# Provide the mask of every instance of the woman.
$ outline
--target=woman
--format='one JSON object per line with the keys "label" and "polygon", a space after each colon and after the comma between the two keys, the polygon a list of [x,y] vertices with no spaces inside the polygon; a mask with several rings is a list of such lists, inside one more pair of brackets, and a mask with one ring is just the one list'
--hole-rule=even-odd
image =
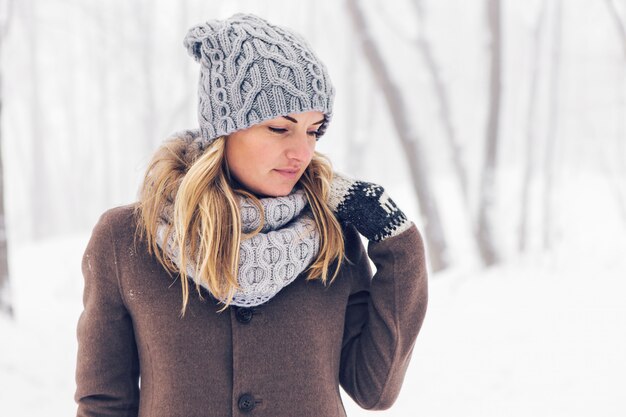
{"label": "woman", "polygon": [[[77,399],[79,416],[273,416],[345,416],[339,385],[364,409],[387,409],[397,398],[426,309],[427,287],[423,245],[418,231],[380,187],[333,173],[329,161],[314,149],[331,118],[334,91],[325,68],[302,37],[253,15],[237,14],[224,21],[210,21],[190,29],[184,43],[201,67],[199,90],[199,129],[183,132],[166,141],[155,155],[147,171],[137,203],[107,210],[96,225],[83,258],[84,310],[78,323]],[[359,234],[370,240],[366,255]],[[369,258],[378,266],[372,278]]]}

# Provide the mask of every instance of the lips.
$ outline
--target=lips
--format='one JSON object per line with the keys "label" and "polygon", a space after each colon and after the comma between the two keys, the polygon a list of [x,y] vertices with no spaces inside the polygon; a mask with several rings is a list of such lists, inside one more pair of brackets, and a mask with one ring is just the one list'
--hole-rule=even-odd
{"label": "lips", "polygon": [[274,170],[283,176],[284,176],[288,178],[295,178],[298,174],[300,170],[298,169],[291,168],[287,168],[285,169],[276,169]]}

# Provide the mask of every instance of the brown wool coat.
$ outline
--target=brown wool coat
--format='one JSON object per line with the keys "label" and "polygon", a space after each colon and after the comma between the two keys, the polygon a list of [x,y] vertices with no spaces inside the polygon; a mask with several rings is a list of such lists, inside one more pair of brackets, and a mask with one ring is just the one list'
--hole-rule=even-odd
{"label": "brown wool coat", "polygon": [[204,301],[191,292],[187,313],[180,318],[181,288],[147,252],[144,243],[132,244],[135,225],[132,204],[107,210],[95,226],[83,258],[84,290],[84,309],[78,324],[78,358],[76,371],[78,416],[205,417],[251,416],[256,417],[345,417],[339,385],[362,407],[368,409],[385,409],[392,406],[398,395],[427,306],[427,278],[422,240],[416,226],[381,243],[369,243],[368,254],[378,269],[372,279],[368,258],[357,232],[351,227],[345,229],[346,254],[351,263],[345,263],[334,283],[326,288],[317,280],[307,282],[302,275],[266,303],[251,309],[232,306],[218,315],[219,306],[204,292]]}

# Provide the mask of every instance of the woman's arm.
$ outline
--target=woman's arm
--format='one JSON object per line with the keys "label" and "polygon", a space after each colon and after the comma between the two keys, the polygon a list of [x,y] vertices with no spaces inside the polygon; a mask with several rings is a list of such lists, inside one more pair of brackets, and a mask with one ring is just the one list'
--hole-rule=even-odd
{"label": "woman's arm", "polygon": [[423,321],[427,305],[427,276],[425,267],[423,242],[415,225],[400,234],[380,242],[369,242],[368,253],[378,270],[370,281],[369,262],[361,245],[361,254],[354,268],[353,290],[349,298],[345,322],[340,371],[340,383],[343,388],[357,404],[366,409],[387,409],[394,403],[400,391],[415,342]]}
{"label": "woman's arm", "polygon": [[[427,304],[427,277],[423,241],[416,227],[398,208],[381,186],[352,179],[336,174],[332,182],[330,206],[342,222],[350,224],[355,228],[347,228],[346,238],[347,252],[351,252],[351,260],[355,265],[350,268],[352,285],[346,312],[339,378],[343,389],[362,407],[368,409],[385,409],[390,407],[398,396],[417,336],[424,318]],[[368,254],[378,270],[372,279],[369,261],[356,231],[369,239]]]}
{"label": "woman's arm", "polygon": [[83,255],[82,270],[84,278],[83,311],[80,317],[77,330],[78,344],[78,352],[76,374],[77,389],[74,398],[78,404],[77,417],[111,416],[120,417],[137,417],[139,400],[139,371],[138,358],[132,322],[121,295],[117,267],[117,256],[113,241],[110,224],[111,218],[106,211],[101,217],[93,230],[91,238]]}

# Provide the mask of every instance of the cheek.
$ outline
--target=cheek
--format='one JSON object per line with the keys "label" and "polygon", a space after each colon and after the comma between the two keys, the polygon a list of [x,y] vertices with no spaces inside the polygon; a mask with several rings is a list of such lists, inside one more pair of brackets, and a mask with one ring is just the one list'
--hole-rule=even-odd
{"label": "cheek", "polygon": [[226,160],[231,173],[239,180],[243,182],[253,181],[259,174],[263,173],[268,163],[267,150],[263,147],[256,144],[252,144],[239,141],[234,141],[226,146],[225,155]]}
{"label": "cheek", "polygon": [[309,161],[314,157],[317,143],[317,141],[314,141],[311,146],[310,149],[310,154]]}
{"label": "cheek", "polygon": [[230,140],[232,141],[226,145],[225,151],[225,155],[226,163],[229,169],[230,173],[239,178],[242,170],[246,165],[242,163],[245,159],[245,155],[242,154],[242,150],[237,147],[235,141]]}
{"label": "cheek", "polygon": [[307,149],[308,153],[307,153],[305,161],[305,165],[308,165],[313,158],[315,154],[316,143],[313,143],[312,145],[311,143]]}

